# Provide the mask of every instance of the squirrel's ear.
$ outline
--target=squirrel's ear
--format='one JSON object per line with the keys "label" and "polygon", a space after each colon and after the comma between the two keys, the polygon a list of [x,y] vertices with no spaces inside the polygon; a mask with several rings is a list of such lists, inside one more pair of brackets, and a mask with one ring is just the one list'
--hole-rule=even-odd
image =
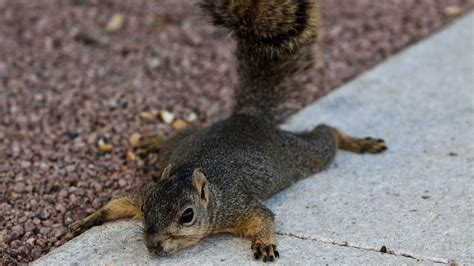
{"label": "squirrel's ear", "polygon": [[169,178],[170,176],[170,174],[172,166],[170,163],[163,171],[161,176],[160,181],[161,182]]}
{"label": "squirrel's ear", "polygon": [[206,208],[209,201],[209,192],[207,179],[200,169],[195,169],[193,172],[192,179],[192,183],[194,187],[195,187],[204,203],[204,204]]}

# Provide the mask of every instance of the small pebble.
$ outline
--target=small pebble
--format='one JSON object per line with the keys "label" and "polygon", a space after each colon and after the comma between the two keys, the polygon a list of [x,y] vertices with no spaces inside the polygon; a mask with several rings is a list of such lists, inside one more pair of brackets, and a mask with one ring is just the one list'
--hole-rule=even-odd
{"label": "small pebble", "polygon": [[458,6],[447,6],[446,8],[445,6],[444,13],[447,15],[453,17],[459,16],[462,12],[462,9]]}
{"label": "small pebble", "polygon": [[181,119],[179,119],[177,120],[172,123],[172,127],[177,130],[180,130],[186,127],[187,127],[187,123],[183,120]]}
{"label": "small pebble", "polygon": [[97,198],[93,200],[92,205],[95,209],[96,209],[100,208],[102,204],[100,199],[98,198]]}
{"label": "small pebble", "polygon": [[141,134],[137,133],[134,133],[130,136],[129,141],[132,146],[133,147],[137,147],[139,143],[141,138]]}
{"label": "small pebble", "polygon": [[39,246],[41,247],[45,247],[47,242],[46,241],[45,239],[36,239],[35,243]]}
{"label": "small pebble", "polygon": [[58,238],[64,234],[65,234],[66,230],[64,228],[60,227],[60,228],[53,229],[53,235]]}
{"label": "small pebble", "polygon": [[139,115],[141,119],[148,121],[154,120],[157,117],[158,113],[157,111],[143,111],[145,112],[141,112]]}
{"label": "small pebble", "polygon": [[26,169],[30,167],[31,166],[31,162],[27,161],[22,161],[21,164],[21,168]]}
{"label": "small pebble", "polygon": [[49,218],[51,214],[49,210],[48,209],[44,209],[41,213],[40,217],[43,219],[45,219]]}
{"label": "small pebble", "polygon": [[134,152],[133,154],[133,152],[129,150],[127,153],[127,160],[130,161],[134,161],[136,160],[136,156]]}
{"label": "small pebble", "polygon": [[121,178],[118,182],[119,186],[122,188],[126,186],[127,184],[126,180],[122,179]]}
{"label": "small pebble", "polygon": [[38,259],[40,256],[41,258],[42,252],[41,248],[37,247],[34,247],[32,251],[31,250],[31,255],[33,259]]}
{"label": "small pebble", "polygon": [[110,32],[116,31],[123,27],[125,17],[123,14],[115,13],[117,14],[113,14],[111,18],[109,20],[106,26],[106,30]]}
{"label": "small pebble", "polygon": [[65,213],[66,211],[65,207],[61,204],[59,203],[55,205],[55,210],[56,210],[60,213]]}
{"label": "small pebble", "polygon": [[197,120],[198,116],[197,117],[196,113],[192,112],[187,115],[189,116],[186,116],[186,121],[191,122],[193,122]]}
{"label": "small pebble", "polygon": [[36,229],[35,223],[34,225],[32,222],[27,222],[25,225],[25,230],[29,232],[31,232]]}
{"label": "small pebble", "polygon": [[174,118],[174,114],[171,113],[171,112],[164,110],[160,112],[160,116],[163,122],[165,122],[167,124],[171,124],[173,122]]}
{"label": "small pebble", "polygon": [[10,243],[10,247],[15,249],[19,247],[20,247],[21,243],[19,240],[15,240]]}
{"label": "small pebble", "polygon": [[26,186],[23,182],[18,182],[20,183],[15,184],[14,188],[15,192],[19,193],[23,193],[27,191]]}
{"label": "small pebble", "polygon": [[51,232],[51,228],[47,227],[41,227],[39,231],[42,235],[46,236],[47,235]]}
{"label": "small pebble", "polygon": [[24,231],[24,228],[20,225],[16,225],[12,227],[12,231],[18,232],[20,235],[23,235]]}

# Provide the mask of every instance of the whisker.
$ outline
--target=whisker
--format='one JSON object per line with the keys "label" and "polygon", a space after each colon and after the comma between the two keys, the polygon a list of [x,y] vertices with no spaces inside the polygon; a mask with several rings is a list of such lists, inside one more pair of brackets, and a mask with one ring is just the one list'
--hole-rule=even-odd
{"label": "whisker", "polygon": [[145,231],[143,227],[144,226],[142,226],[138,224],[132,223],[138,230],[139,228],[139,231],[143,233]]}

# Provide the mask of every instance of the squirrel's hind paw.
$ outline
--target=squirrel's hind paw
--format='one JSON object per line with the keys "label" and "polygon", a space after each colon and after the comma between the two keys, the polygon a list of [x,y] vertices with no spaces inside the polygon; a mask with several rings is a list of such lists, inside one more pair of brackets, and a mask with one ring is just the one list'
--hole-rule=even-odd
{"label": "squirrel's hind paw", "polygon": [[161,146],[164,141],[163,137],[159,135],[150,135],[152,136],[141,137],[137,142],[133,144],[134,148],[136,148],[140,150],[138,154],[139,154],[140,157],[146,157],[148,154],[157,152],[160,150]]}
{"label": "squirrel's hind paw", "polygon": [[253,249],[255,259],[262,259],[264,263],[265,262],[269,261],[270,262],[274,261],[274,259],[279,257],[279,253],[276,248],[276,245],[272,244],[264,244],[257,242],[251,245],[252,251]]}
{"label": "squirrel's hind paw", "polygon": [[370,153],[375,154],[380,153],[388,149],[387,148],[387,147],[384,140],[382,139],[376,139],[371,137],[367,137],[359,141],[360,147],[360,153]]}

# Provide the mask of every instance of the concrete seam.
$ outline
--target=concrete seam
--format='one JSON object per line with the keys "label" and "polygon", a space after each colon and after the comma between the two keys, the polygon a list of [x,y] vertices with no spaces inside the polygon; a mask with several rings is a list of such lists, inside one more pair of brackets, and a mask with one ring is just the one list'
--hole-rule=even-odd
{"label": "concrete seam", "polygon": [[307,236],[302,234],[286,231],[277,231],[276,233],[277,235],[288,236],[298,238],[303,240],[307,240],[316,241],[321,243],[344,247],[352,248],[375,252],[397,256],[400,256],[417,260],[422,260],[429,261],[435,263],[440,263],[450,265],[450,266],[459,265],[460,263],[454,260],[450,259],[444,259],[432,257],[426,257],[421,255],[417,255],[413,253],[399,250],[389,249],[384,246],[381,248],[366,246],[350,243],[346,241],[339,241],[328,238],[317,236]]}

